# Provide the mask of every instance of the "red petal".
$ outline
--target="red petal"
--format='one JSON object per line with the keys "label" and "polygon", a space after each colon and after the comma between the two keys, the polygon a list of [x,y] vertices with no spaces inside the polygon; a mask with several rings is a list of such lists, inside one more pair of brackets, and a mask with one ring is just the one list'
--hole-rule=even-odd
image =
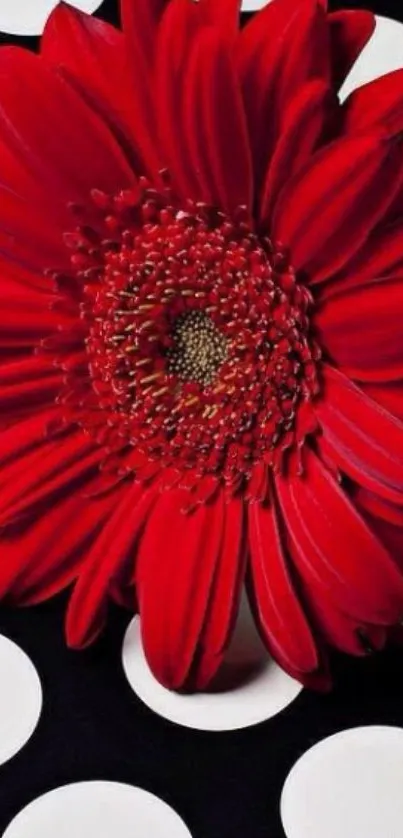
{"label": "red petal", "polygon": [[303,0],[297,3],[292,0],[273,0],[245,26],[239,37],[238,60],[255,170],[255,187],[259,197],[276,147],[285,125],[289,122],[289,107],[295,110],[294,97],[298,97],[305,86],[314,80],[320,80],[325,86],[330,80],[330,70],[328,32],[325,12],[322,6],[313,0]]}
{"label": "red petal", "polygon": [[2,471],[3,484],[0,493],[0,521],[3,526],[12,522],[21,515],[33,514],[38,506],[44,502],[49,503],[72,484],[77,489],[82,481],[87,479],[104,455],[101,449],[96,449],[92,440],[83,431],[70,431],[65,438],[47,441],[21,460],[14,461]]}
{"label": "red petal", "polygon": [[382,132],[391,134],[400,133],[403,127],[403,69],[389,73],[359,87],[352,92],[344,104],[342,113],[343,119],[343,132],[360,132],[380,128]]}
{"label": "red petal", "polygon": [[[50,214],[50,209],[39,202],[27,200],[4,186],[0,186],[0,254],[7,260],[11,260],[17,264],[41,273],[48,267],[56,266],[61,269],[70,267],[70,255],[62,240],[62,221],[54,213]],[[71,224],[71,219],[65,213],[65,224]]]}
{"label": "red petal", "polygon": [[399,567],[403,572],[403,509],[387,502],[367,490],[359,489],[354,494],[354,500],[358,508],[365,518],[371,528],[386,547]]}
{"label": "red petal", "polygon": [[340,372],[328,366],[324,366],[325,399],[316,406],[316,414],[323,429],[326,442],[330,445],[339,467],[361,485],[392,501],[398,502],[403,500],[403,424],[378,404],[369,398]]}
{"label": "red petal", "polygon": [[156,62],[156,103],[158,122],[158,129],[165,162],[173,178],[175,189],[179,191],[184,199],[200,197],[197,181],[182,128],[183,118],[183,98],[189,52],[199,25],[201,25],[199,3],[193,3],[186,0],[171,0],[166,9],[159,27]]}
{"label": "red petal", "polygon": [[371,527],[393,557],[396,563],[403,572],[403,527],[401,523],[396,525],[394,522],[388,521],[384,518],[374,517],[367,514],[367,519]]}
{"label": "red petal", "polygon": [[382,519],[395,526],[401,528],[403,533],[403,508],[384,500],[368,490],[357,487],[354,493],[354,500],[358,508],[369,516],[374,520]]}
{"label": "red petal", "polygon": [[383,382],[403,380],[403,343],[401,338],[403,314],[403,283],[400,279],[395,281],[391,279],[353,289],[348,293],[342,293],[332,298],[320,308],[315,318],[315,325],[319,331],[318,342],[324,347],[338,367],[350,378],[363,382]]}
{"label": "red petal", "polygon": [[260,218],[264,225],[269,226],[272,213],[280,193],[287,181],[296,174],[301,167],[312,155],[318,146],[326,125],[330,105],[328,85],[321,80],[315,80],[306,84],[294,97],[286,109],[281,133],[269,165],[265,182],[260,211]]}
{"label": "red petal", "polygon": [[158,490],[155,483],[146,490],[139,484],[134,483],[121,490],[120,499],[115,509],[89,551],[70,600],[67,617],[66,632],[69,646],[76,648],[87,645],[92,642],[104,625],[108,601],[112,587],[122,587],[129,560],[133,566],[136,545],[141,529],[146,521]]}
{"label": "red petal", "polygon": [[238,33],[242,0],[220,0],[220,3],[215,0],[204,0],[207,20],[215,27],[220,30],[223,36],[233,41]]}
{"label": "red petal", "polygon": [[27,290],[41,293],[43,292],[48,294],[53,291],[54,287],[51,279],[43,273],[43,261],[39,272],[33,270],[18,263],[17,261],[11,262],[8,256],[4,257],[0,252],[0,295],[6,294],[12,291],[21,295],[25,294]]}
{"label": "red petal", "polygon": [[400,620],[403,612],[403,577],[388,553],[368,528],[345,493],[316,456],[312,452],[307,461],[305,478],[278,476],[277,483],[280,500],[291,540],[298,547],[292,554],[299,571],[308,578],[312,576],[314,583],[342,612],[359,621],[383,625],[392,624]]}
{"label": "red petal", "polygon": [[370,11],[354,10],[342,10],[329,15],[328,19],[331,29],[331,48],[333,60],[333,82],[336,89],[341,86],[359,55],[374,32],[376,21],[374,14]]}
{"label": "red petal", "polygon": [[[101,20],[62,3],[50,14],[41,43],[43,57],[65,77],[69,79],[94,109],[116,130],[117,136],[123,133],[128,138],[133,150],[132,160],[139,174],[158,171],[160,164],[151,130],[152,122],[152,113],[150,92],[146,79],[137,66],[137,78],[135,82],[126,46],[126,40],[118,30]],[[142,31],[142,39],[146,33]]]}
{"label": "red petal", "polygon": [[328,644],[341,651],[354,656],[365,656],[371,647],[378,649],[382,648],[386,640],[386,633],[383,626],[370,626],[351,619],[321,595],[316,596],[311,586],[310,605],[322,634]]}
{"label": "red petal", "polygon": [[[12,47],[3,47],[0,52],[0,151],[5,147],[8,155],[12,154],[17,161],[24,161],[36,186],[31,187],[41,200],[44,191],[60,204],[81,199],[87,200],[91,189],[97,188],[108,193],[113,193],[136,184],[134,175],[122,151],[105,124],[84,102],[71,86],[50,69],[41,58],[26,50]],[[3,166],[1,173],[2,180],[12,185],[12,172]]]}
{"label": "red petal", "polygon": [[263,503],[267,501],[269,489],[269,469],[266,464],[258,462],[253,466],[247,487],[244,494],[245,499]]}
{"label": "red petal", "polygon": [[391,414],[399,419],[403,422],[403,390],[401,380],[400,381],[375,384],[365,382],[361,385],[364,392],[372,399],[381,405]]}
{"label": "red petal", "polygon": [[312,160],[284,189],[276,209],[273,225],[274,237],[290,247],[292,260],[295,269],[305,269],[312,282],[323,281],[341,268],[366,241],[369,234],[390,204],[398,187],[396,168],[400,154],[398,146],[379,137],[361,135],[336,142],[316,153]]}
{"label": "red petal", "polygon": [[[64,385],[64,374],[53,365],[51,357],[31,355],[21,358],[21,352],[17,359],[9,359],[8,355],[0,365],[0,429],[21,420],[25,416],[32,416],[32,414],[50,407],[54,404]],[[0,346],[2,342],[2,336],[0,327]]]}
{"label": "red petal", "polygon": [[[140,544],[138,560],[136,581],[144,647],[149,664],[156,677],[167,687],[177,689],[187,684],[192,666],[197,668],[197,656],[215,573],[221,550],[224,520],[222,492],[211,506],[199,506],[192,514],[184,514],[183,508],[188,502],[188,494],[185,490],[173,489],[160,497],[153,511]],[[212,672],[208,668],[206,676],[211,677]],[[194,669],[191,677],[198,677]]]}
{"label": "red petal", "polygon": [[402,247],[403,231],[403,224],[401,218],[386,226],[381,225],[375,229],[365,244],[339,274],[335,275],[330,282],[320,288],[320,300],[326,300],[338,294],[342,294],[362,285],[367,285],[373,282],[378,283],[387,277],[403,274],[403,251]]}
{"label": "red petal", "polygon": [[29,385],[34,382],[38,382],[51,376],[59,375],[51,359],[45,356],[35,355],[29,355],[21,360],[10,363],[0,364],[0,393],[8,388]]}
{"label": "red petal", "polygon": [[23,530],[19,524],[12,532],[6,531],[0,539],[1,550],[7,561],[2,562],[0,576],[0,596],[8,595],[12,600],[24,605],[40,602],[54,595],[71,583],[85,566],[87,551],[116,500],[116,495],[112,494],[88,503],[84,506],[80,493],[73,492],[69,496],[60,500],[43,511],[42,515],[35,519]]}
{"label": "red petal", "polygon": [[298,567],[298,586],[305,603],[313,626],[318,636],[328,644],[349,654],[361,656],[365,654],[367,650],[361,638],[365,636],[367,643],[370,639],[374,647],[380,647],[385,640],[383,627],[376,627],[361,623],[344,613],[341,609],[337,608],[313,575],[310,568],[306,563],[299,544],[295,540],[289,539],[289,548],[295,567]]}
{"label": "red petal", "polygon": [[37,346],[41,339],[53,333],[55,328],[55,315],[38,303],[38,299],[33,297],[31,301],[32,305],[30,309],[30,299],[28,295],[25,303],[17,306],[15,300],[4,298],[0,301],[0,347],[17,346],[21,349],[25,347],[33,349]]}
{"label": "red petal", "polygon": [[230,54],[225,41],[213,27],[203,27],[196,36],[186,72],[184,108],[185,134],[195,172],[200,185],[200,196],[206,201],[219,206],[230,213],[242,205],[250,207],[252,199],[252,182],[250,152],[243,104]]}
{"label": "red petal", "polygon": [[[4,420],[6,414],[8,422],[17,413],[25,410],[31,413],[40,404],[44,406],[53,404],[63,384],[63,376],[60,371],[45,365],[41,366],[29,361],[21,361],[0,366],[0,414]],[[39,359],[33,358],[34,363]]]}
{"label": "red petal", "polygon": [[124,0],[120,0],[121,17],[124,33],[125,34],[129,45],[129,49],[133,52],[135,56],[143,55],[143,59],[148,63],[152,63],[155,54],[157,30],[158,24],[166,5],[166,0]]}
{"label": "red petal", "polygon": [[45,411],[32,413],[26,418],[13,424],[5,430],[0,432],[0,465],[2,466],[6,463],[19,458],[20,455],[29,450],[36,449],[37,445],[45,443],[46,439],[46,430],[47,424],[59,414],[59,409],[55,406]]}
{"label": "red petal", "polygon": [[284,549],[273,499],[272,506],[266,507],[257,503],[249,503],[249,533],[251,560],[251,579],[253,590],[254,615],[267,648],[276,660],[288,670],[300,672],[309,672],[318,668],[319,662],[316,647],[309,624],[293,584]]}
{"label": "red petal", "polygon": [[200,689],[210,681],[219,668],[230,640],[238,612],[241,593],[244,580],[246,560],[243,503],[240,498],[231,498],[224,506],[224,519],[223,540],[214,575],[204,623],[204,628],[200,637],[198,665],[193,685],[195,689]]}

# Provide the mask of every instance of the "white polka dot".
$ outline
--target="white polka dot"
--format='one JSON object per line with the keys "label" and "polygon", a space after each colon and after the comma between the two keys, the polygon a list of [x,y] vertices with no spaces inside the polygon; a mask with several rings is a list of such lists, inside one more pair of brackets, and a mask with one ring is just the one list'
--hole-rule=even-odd
{"label": "white polka dot", "polygon": [[232,643],[220,672],[207,692],[189,695],[181,695],[167,690],[158,683],[151,673],[146,661],[141,644],[139,619],[135,618],[130,624],[125,637],[123,649],[123,666],[132,689],[147,706],[163,717],[183,726],[202,730],[217,731],[240,729],[260,723],[277,714],[294,700],[301,690],[301,685],[284,673],[268,656],[255,630],[249,609],[244,601]]}
{"label": "white polka dot", "polygon": [[[268,0],[243,0],[242,7],[242,11],[246,12],[259,10],[268,4]],[[300,0],[296,0],[297,3]]]}
{"label": "white polka dot", "polygon": [[85,838],[150,838],[191,838],[190,833],[180,818],[169,806],[153,795],[141,789],[118,783],[103,781],[96,781],[73,784],[58,788],[36,799],[18,814],[6,830],[2,838]]}
{"label": "white polka dot", "polygon": [[375,32],[355,63],[340,93],[343,100],[351,91],[365,83],[369,82],[386,73],[403,67],[403,24],[378,15]]}
{"label": "white polka dot", "polygon": [[285,783],[281,800],[281,816],[287,838],[373,838],[400,838],[403,834],[403,797],[402,788],[403,766],[403,730],[398,728],[369,726],[343,731],[320,742],[303,755],[293,768]]}
{"label": "white polka dot", "polygon": [[[0,31],[10,34],[19,35],[38,35],[42,33],[46,20],[50,13],[58,4],[58,0],[0,0]],[[103,0],[69,0],[71,5],[85,12],[92,13],[101,6]]]}
{"label": "white polka dot", "polygon": [[32,663],[25,653],[14,643],[0,634],[0,765],[5,762],[17,753],[30,738],[39,720],[42,706],[42,692],[39,677]]}

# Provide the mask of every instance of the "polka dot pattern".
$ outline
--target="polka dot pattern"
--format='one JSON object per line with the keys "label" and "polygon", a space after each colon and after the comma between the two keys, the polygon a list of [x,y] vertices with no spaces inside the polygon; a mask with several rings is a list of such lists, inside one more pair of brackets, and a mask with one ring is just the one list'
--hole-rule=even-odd
{"label": "polka dot pattern", "polygon": [[378,838],[382,835],[396,838],[403,833],[403,800],[402,789],[403,753],[403,728],[369,726],[345,731],[325,739],[305,753],[292,769],[284,787],[281,802],[282,821],[287,838],[342,838],[356,838],[361,835],[367,838]]}
{"label": "polka dot pattern", "polygon": [[[16,35],[39,35],[43,30],[46,20],[53,8],[56,7],[58,0],[0,0],[0,32]],[[92,13],[101,6],[102,0],[71,0],[70,5],[88,13]]]}
{"label": "polka dot pattern", "polygon": [[243,0],[242,6],[243,12],[252,12],[260,9],[267,5],[267,0]]}
{"label": "polka dot pattern", "polygon": [[127,785],[109,782],[86,782],[64,786],[51,791],[35,800],[16,816],[4,834],[4,838],[54,838],[55,834],[63,838],[79,838],[79,836],[93,836],[99,838],[153,838],[190,838],[190,834],[181,820],[171,808],[153,795],[141,789]]}
{"label": "polka dot pattern", "polygon": [[[306,692],[267,658],[244,606],[223,669],[208,692],[193,697],[168,693],[154,680],[146,664],[140,640],[140,623],[119,610],[112,611],[106,634],[93,649],[77,654],[65,647],[62,624],[67,601],[63,597],[45,606],[16,612],[0,608],[0,832],[3,838],[83,838],[89,834],[101,838],[234,838],[240,836],[282,838],[400,838],[403,834],[402,772],[403,768],[403,685],[401,677],[402,653],[397,649],[359,661],[336,660],[337,690],[325,697]],[[376,33],[358,60],[341,93],[344,99],[353,88],[403,64],[403,24],[379,17]],[[0,42],[27,44],[27,36],[39,35],[56,0],[0,0]],[[117,0],[70,0],[74,6],[115,23],[117,19]],[[242,10],[250,14],[265,5],[265,0],[243,0]],[[387,0],[366,0],[375,11],[386,11]],[[403,11],[395,4],[393,12],[403,20]]]}
{"label": "polka dot pattern", "polygon": [[27,655],[14,643],[0,634],[0,765],[6,762],[18,752],[30,738],[37,725],[40,716],[42,705],[42,689],[38,674],[33,664]]}
{"label": "polka dot pattern", "polygon": [[133,690],[144,703],[156,713],[178,724],[201,730],[219,731],[240,729],[260,723],[274,716],[289,705],[301,691],[301,685],[286,674],[268,657],[255,630],[248,606],[244,603],[232,643],[222,668],[208,692],[191,695],[180,695],[166,690],[158,683],[149,670],[141,645],[140,622],[135,618],[128,628],[123,648],[123,663],[127,678]]}

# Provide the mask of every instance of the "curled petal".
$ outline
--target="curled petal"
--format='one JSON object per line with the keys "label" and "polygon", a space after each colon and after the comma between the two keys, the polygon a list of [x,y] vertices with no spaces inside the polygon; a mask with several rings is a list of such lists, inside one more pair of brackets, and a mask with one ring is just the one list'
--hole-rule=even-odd
{"label": "curled petal", "polygon": [[[144,647],[149,664],[155,675],[165,686],[177,689],[189,686],[191,675],[197,678],[199,688],[206,685],[201,683],[201,673],[197,673],[200,644],[210,597],[222,550],[224,525],[224,501],[222,492],[212,507],[201,505],[192,513],[184,514],[183,508],[187,501],[187,491],[179,489],[174,489],[160,497],[148,522],[140,544],[136,574],[136,581]],[[220,655],[215,656],[213,646],[213,661],[203,670],[206,680],[210,679],[220,662]],[[226,589],[224,600],[218,603],[218,608],[227,608],[227,599],[231,594],[231,589]],[[204,648],[205,654],[209,655],[210,649]],[[167,541],[168,530],[171,537]]]}
{"label": "curled petal", "polygon": [[255,503],[249,504],[249,532],[251,556],[251,582],[253,586],[253,608],[262,636],[271,654],[289,671],[303,673],[317,670],[319,663],[318,655],[311,628],[300,602],[292,577],[279,526],[278,517],[273,501],[270,507]]}
{"label": "curled petal", "polygon": [[339,610],[360,622],[378,625],[390,625],[401,620],[403,605],[403,577],[387,550],[366,525],[343,490],[313,452],[308,459],[306,476],[287,479],[280,476],[277,480],[278,493],[291,540],[297,548],[293,553],[294,561],[300,563],[300,571],[313,577],[315,586],[320,588]]}

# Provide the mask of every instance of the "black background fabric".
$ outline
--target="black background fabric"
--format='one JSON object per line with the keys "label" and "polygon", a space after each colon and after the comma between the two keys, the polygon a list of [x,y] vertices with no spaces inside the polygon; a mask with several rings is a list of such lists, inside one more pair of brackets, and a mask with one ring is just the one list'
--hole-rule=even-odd
{"label": "black background fabric", "polygon": [[[31,801],[51,789],[72,782],[97,779],[125,782],[152,792],[165,801],[182,817],[194,838],[284,838],[279,812],[279,802],[283,784],[294,763],[313,744],[331,734],[357,725],[382,724],[403,726],[403,650],[393,649],[357,661],[338,656],[334,663],[336,686],[331,694],[323,696],[303,691],[294,703],[277,716],[260,725],[233,732],[210,733],[189,729],[175,725],[154,714],[138,700],[125,679],[121,662],[122,639],[131,615],[113,608],[107,630],[95,647],[83,652],[69,652],[64,643],[63,622],[66,600],[64,596],[35,609],[11,610],[0,607],[0,632],[16,641],[29,655],[40,675],[44,694],[44,707],[38,727],[30,741],[10,762],[0,767],[0,836],[15,815]],[[403,6],[392,0],[375,0],[366,3],[356,2],[352,7],[369,7],[376,13],[403,20]],[[107,0],[96,14],[110,21],[117,22],[116,0]],[[36,39],[1,36],[1,41],[35,47]]]}

